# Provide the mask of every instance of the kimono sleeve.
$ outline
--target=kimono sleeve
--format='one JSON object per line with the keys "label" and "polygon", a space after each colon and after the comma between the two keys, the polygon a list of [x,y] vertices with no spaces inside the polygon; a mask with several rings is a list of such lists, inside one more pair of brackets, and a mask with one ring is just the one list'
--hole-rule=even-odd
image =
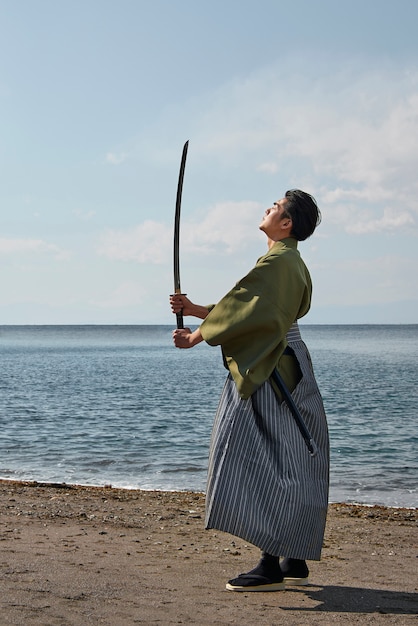
{"label": "kimono sleeve", "polygon": [[212,310],[200,326],[202,337],[209,345],[221,345],[225,359],[239,389],[246,395],[267,379],[286,346],[285,336],[292,323],[309,308],[310,295],[304,272],[300,270],[300,257],[296,251],[289,250],[289,254],[269,254],[261,258],[255,267],[226,294]]}

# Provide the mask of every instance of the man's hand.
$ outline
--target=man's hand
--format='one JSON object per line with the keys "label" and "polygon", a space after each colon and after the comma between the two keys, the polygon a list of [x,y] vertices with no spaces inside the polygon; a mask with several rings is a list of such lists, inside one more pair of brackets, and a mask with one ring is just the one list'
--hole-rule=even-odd
{"label": "man's hand", "polygon": [[173,331],[173,339],[174,345],[178,348],[184,349],[191,348],[200,343],[203,339],[200,333],[200,329],[196,329],[193,333],[190,328],[185,328],[183,329],[177,329]]}
{"label": "man's hand", "polygon": [[181,313],[185,316],[192,316],[197,317],[201,319],[205,319],[208,314],[208,308],[200,305],[195,304],[184,294],[171,294],[170,297],[170,303],[171,309],[174,314]]}

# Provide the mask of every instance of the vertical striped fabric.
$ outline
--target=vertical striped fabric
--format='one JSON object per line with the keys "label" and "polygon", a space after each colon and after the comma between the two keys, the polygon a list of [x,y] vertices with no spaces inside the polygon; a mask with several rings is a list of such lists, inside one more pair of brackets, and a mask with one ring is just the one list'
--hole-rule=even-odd
{"label": "vertical striped fabric", "polygon": [[309,354],[300,336],[297,324],[294,324],[286,337],[297,358],[302,372],[302,378],[292,394],[294,400],[318,448],[317,455],[311,456],[291,414],[285,403],[279,403],[269,382],[264,383],[248,400],[240,399],[230,374],[226,380],[213,426],[206,497],[206,528],[214,528],[235,535],[273,555],[301,559],[320,559],[324,533],[328,500],[329,456],[328,430],[321,396],[316,383]]}

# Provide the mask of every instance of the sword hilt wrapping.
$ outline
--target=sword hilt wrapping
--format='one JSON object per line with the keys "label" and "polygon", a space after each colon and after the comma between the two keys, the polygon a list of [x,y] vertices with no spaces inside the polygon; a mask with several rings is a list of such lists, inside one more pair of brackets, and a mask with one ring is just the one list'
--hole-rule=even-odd
{"label": "sword hilt wrapping", "polygon": [[[183,314],[182,309],[180,312],[176,313],[177,327],[177,329],[183,329],[184,327]],[[188,294],[182,294],[180,288],[178,291],[176,288],[174,296],[175,295],[181,295],[185,296]]]}
{"label": "sword hilt wrapping", "polygon": [[176,313],[177,325],[177,329],[183,329],[184,327],[183,315],[180,311],[180,313]]}

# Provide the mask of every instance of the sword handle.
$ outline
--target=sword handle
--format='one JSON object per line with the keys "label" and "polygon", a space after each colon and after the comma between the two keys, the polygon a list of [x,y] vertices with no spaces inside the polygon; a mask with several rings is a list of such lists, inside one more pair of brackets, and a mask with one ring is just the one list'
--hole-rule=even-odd
{"label": "sword handle", "polygon": [[176,313],[177,325],[177,329],[183,329],[184,327],[183,315],[180,311],[180,313]]}
{"label": "sword handle", "polygon": [[[177,329],[183,329],[184,327],[183,314],[182,309],[180,312],[176,313],[177,327]],[[188,295],[186,294],[182,294],[181,291],[182,290],[175,290],[175,294],[173,295]]]}

